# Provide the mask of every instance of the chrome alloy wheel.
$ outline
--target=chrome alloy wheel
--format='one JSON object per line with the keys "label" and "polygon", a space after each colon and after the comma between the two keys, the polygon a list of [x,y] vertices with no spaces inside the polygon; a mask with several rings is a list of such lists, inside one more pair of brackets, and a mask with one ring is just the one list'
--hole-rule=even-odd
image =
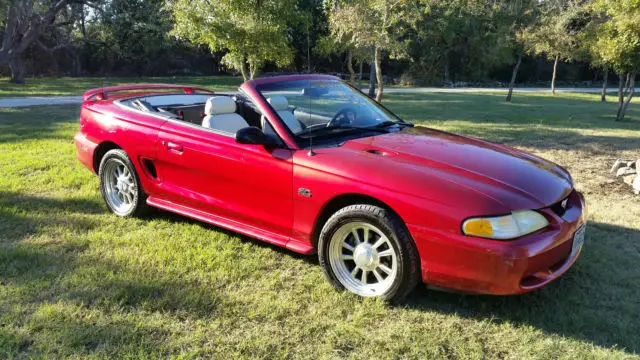
{"label": "chrome alloy wheel", "polygon": [[346,289],[361,296],[379,296],[385,293],[393,284],[398,272],[398,262],[397,255],[390,241],[381,230],[370,224],[362,222],[352,222],[343,225],[333,234],[329,247],[329,262],[336,277]]}
{"label": "chrome alloy wheel", "polygon": [[105,198],[111,207],[118,213],[125,213],[131,210],[136,203],[138,190],[136,181],[126,165],[120,160],[111,158],[107,161],[103,172],[103,180],[105,189]]}

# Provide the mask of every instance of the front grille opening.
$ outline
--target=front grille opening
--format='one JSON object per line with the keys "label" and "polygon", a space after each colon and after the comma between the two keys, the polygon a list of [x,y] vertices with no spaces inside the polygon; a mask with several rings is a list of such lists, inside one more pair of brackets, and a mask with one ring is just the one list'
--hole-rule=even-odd
{"label": "front grille opening", "polygon": [[[519,284],[523,287],[530,287],[538,285],[546,281],[546,279],[539,277],[534,274],[524,277]],[[548,271],[552,274],[560,270],[565,264],[569,259],[568,257],[564,257],[564,258],[556,263],[549,267]]]}
{"label": "front grille opening", "polygon": [[564,208],[562,205],[565,200],[568,200],[568,197],[561,201],[551,206],[550,209],[556,214],[561,217],[565,214],[567,210],[570,206],[568,201],[566,201],[566,205]]}

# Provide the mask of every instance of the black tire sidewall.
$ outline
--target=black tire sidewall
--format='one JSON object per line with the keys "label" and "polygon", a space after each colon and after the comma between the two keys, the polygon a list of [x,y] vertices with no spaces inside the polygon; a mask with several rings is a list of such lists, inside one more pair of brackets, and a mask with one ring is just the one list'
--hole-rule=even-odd
{"label": "black tire sidewall", "polygon": [[[99,185],[101,194],[105,203],[111,212],[122,217],[128,217],[140,215],[146,204],[146,196],[141,186],[137,172],[126,152],[120,149],[115,149],[107,152],[103,157],[100,163],[98,176],[99,178]],[[110,161],[116,161],[124,165],[132,175],[137,185],[137,190],[134,195],[133,205],[127,212],[122,212],[112,207],[107,198],[107,194],[105,188],[105,176],[104,172],[105,164]]]}
{"label": "black tire sidewall", "polygon": [[338,290],[345,290],[344,285],[337,279],[332,268],[329,257],[329,250],[331,239],[337,230],[343,225],[354,222],[364,222],[374,226],[382,231],[388,238],[398,258],[398,271],[397,276],[390,288],[385,293],[377,295],[384,300],[394,303],[402,300],[416,285],[416,273],[419,273],[419,267],[417,263],[417,250],[403,223],[397,216],[386,209],[370,205],[353,205],[344,208],[333,215],[324,225],[320,235],[318,246],[318,257],[324,273],[331,284]]}

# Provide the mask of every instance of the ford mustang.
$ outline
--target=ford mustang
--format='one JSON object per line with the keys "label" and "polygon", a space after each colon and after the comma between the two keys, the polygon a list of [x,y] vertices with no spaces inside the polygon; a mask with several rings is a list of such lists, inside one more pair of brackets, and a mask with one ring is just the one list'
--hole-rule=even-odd
{"label": "ford mustang", "polygon": [[305,254],[316,254],[328,281],[337,288],[365,297],[378,297],[391,302],[399,302],[421,281],[431,286],[463,292],[503,295],[524,293],[544,286],[568,270],[578,258],[584,241],[586,210],[583,196],[574,189],[571,175],[558,165],[511,147],[413,125],[337,78],[323,75],[297,75],[263,78],[245,82],[235,93],[217,93],[189,86],[156,84],[108,87],[86,91],[80,114],[80,130],[75,137],[78,159],[98,176],[101,193],[109,210],[120,217],[140,216],[152,207],[174,212]]}

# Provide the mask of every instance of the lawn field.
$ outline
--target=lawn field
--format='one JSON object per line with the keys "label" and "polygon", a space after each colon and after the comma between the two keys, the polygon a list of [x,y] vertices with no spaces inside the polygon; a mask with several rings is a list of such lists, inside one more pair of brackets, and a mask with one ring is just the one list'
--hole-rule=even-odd
{"label": "lawn field", "polygon": [[515,94],[512,105],[504,103],[504,94],[401,94],[387,96],[384,103],[403,117],[418,124],[508,144],[532,152],[565,166],[573,175],[577,188],[587,196],[589,223],[583,253],[573,269],[544,289],[523,296],[501,297],[449,294],[420,287],[399,307],[334,291],[326,282],[315,257],[305,257],[189,219],[159,211],[144,219],[121,219],[108,213],[99,193],[97,179],[76,160],[72,136],[77,130],[78,106],[54,106],[0,110],[0,358],[161,358],[461,359],[640,359],[640,198],[607,172],[616,157],[640,159],[640,103],[631,104],[626,122],[613,122],[617,104],[601,104],[597,95],[562,94],[555,97],[545,94]]}
{"label": "lawn field", "polygon": [[[89,89],[115,85],[149,83],[183,84],[207,88],[216,91],[232,91],[238,88],[242,83],[242,77],[238,77],[222,75],[220,76],[184,76],[162,77],[82,77],[75,78],[69,77],[52,78],[50,77],[38,78],[27,78],[25,84],[19,85],[9,83],[9,78],[0,77],[0,98],[47,96],[77,96]],[[358,84],[363,87],[368,87],[368,81],[359,81]]]}
{"label": "lawn field", "polygon": [[52,78],[48,77],[44,78],[27,78],[25,84],[19,85],[9,83],[9,79],[0,77],[0,98],[15,97],[46,96],[77,96],[89,89],[115,85],[145,83],[156,83],[183,84],[208,88],[215,91],[234,90],[242,83],[242,77],[224,76],[175,76],[173,77],[110,77],[106,78],[96,77],[84,77],[74,78],[68,77]]}

